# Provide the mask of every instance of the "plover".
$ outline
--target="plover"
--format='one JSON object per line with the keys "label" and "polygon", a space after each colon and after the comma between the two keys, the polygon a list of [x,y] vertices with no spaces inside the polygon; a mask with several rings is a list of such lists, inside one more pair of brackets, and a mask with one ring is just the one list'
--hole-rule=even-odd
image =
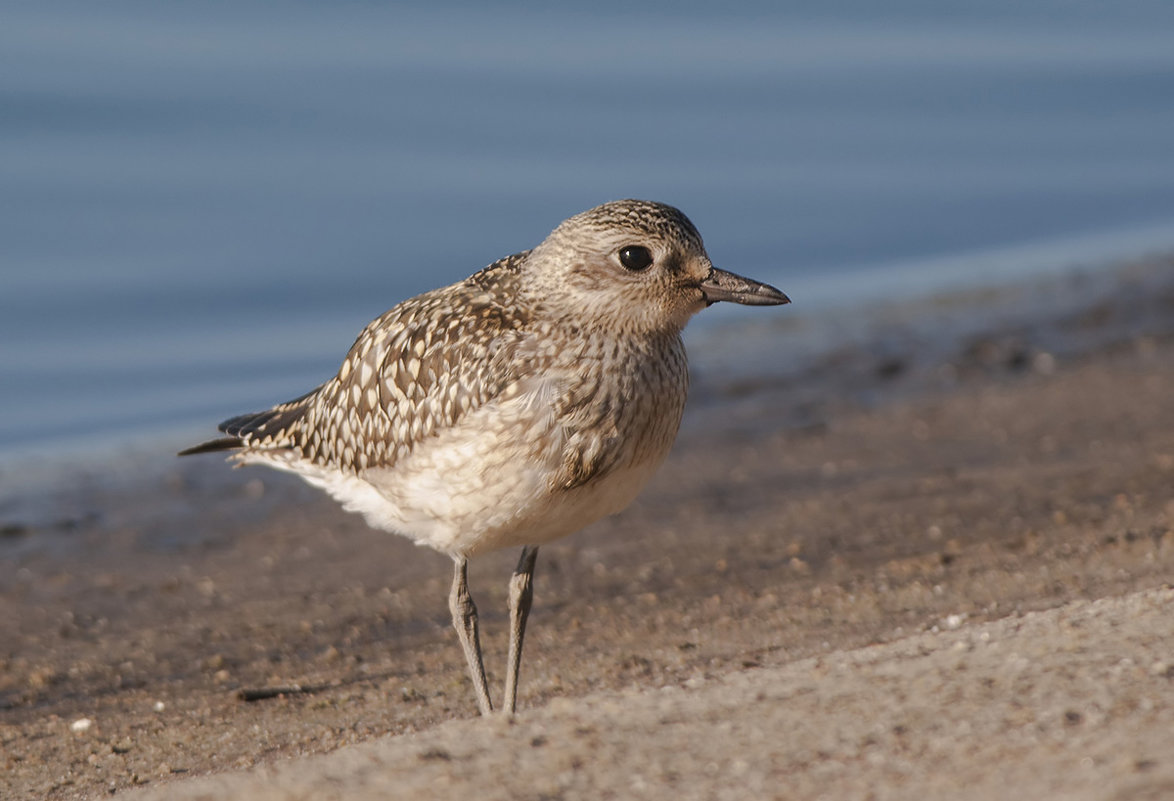
{"label": "plover", "polygon": [[538,547],[627,507],[665,458],[679,429],[689,380],[681,332],[692,315],[719,300],[759,306],[789,303],[787,296],[775,288],[713,267],[696,227],[676,208],[648,201],[622,200],[601,205],[565,220],[537,247],[499,260],[464,281],[405,300],[369,324],[357,338],[335,376],[302,397],[267,410],[228,419],[218,427],[226,436],[183,451],[181,455],[228,450],[234,462],[262,464],[296,473],[365,518],[372,527],[403,535],[448,555],[455,561],[449,606],[483,716],[494,711],[481,656],[476,609],[466,582],[467,558],[496,548],[524,546],[509,585],[510,640],[502,710],[515,711],[518,673]]}

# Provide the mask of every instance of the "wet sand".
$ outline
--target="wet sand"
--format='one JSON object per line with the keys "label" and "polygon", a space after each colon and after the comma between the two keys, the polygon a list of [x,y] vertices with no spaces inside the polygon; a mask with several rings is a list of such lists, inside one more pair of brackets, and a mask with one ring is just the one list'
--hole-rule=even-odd
{"label": "wet sand", "polygon": [[[157,798],[300,798],[480,795],[487,798],[710,797],[1004,797],[1012,785],[1038,797],[1157,798],[1174,788],[1170,717],[1174,708],[1171,577],[1174,561],[1174,266],[1162,262],[1119,272],[1063,304],[1025,303],[1023,292],[983,292],[879,314],[859,335],[779,367],[722,372],[719,355],[699,347],[697,388],[680,440],[664,469],[631,509],[541,551],[516,724],[479,721],[447,613],[448,560],[375,531],[295,481],[263,470],[229,471],[214,460],[169,463],[127,482],[72,473],[31,504],[0,505],[0,729],[6,798],[89,798],[136,787]],[[481,558],[470,572],[494,687],[504,667],[505,584],[516,553]],[[812,335],[803,325],[755,326],[745,343]],[[247,703],[238,691],[295,685],[308,690]],[[940,317],[968,319],[968,326],[935,337]]]}

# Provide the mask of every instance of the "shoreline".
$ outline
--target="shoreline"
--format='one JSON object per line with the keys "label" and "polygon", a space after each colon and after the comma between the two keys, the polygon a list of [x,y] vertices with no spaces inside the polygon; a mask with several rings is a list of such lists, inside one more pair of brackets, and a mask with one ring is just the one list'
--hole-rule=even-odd
{"label": "shoreline", "polygon": [[[1167,336],[1174,332],[1163,298],[1173,285],[1174,254],[1157,254],[1104,266],[1056,268],[1013,281],[932,291],[900,299],[887,295],[878,302],[822,303],[811,309],[797,304],[769,321],[728,314],[713,324],[694,325],[685,332],[692,382],[684,430],[695,423],[694,408],[752,393],[764,387],[811,383],[811,395],[852,391],[871,381],[890,385],[917,372],[923,380],[911,391],[919,392],[951,381],[950,369],[997,371],[1000,366],[1022,369],[1022,359],[1042,353],[1074,359],[1137,336]],[[101,485],[108,490],[125,489],[177,471],[174,453],[192,442],[215,435],[216,419],[147,425],[132,432],[94,432],[48,448],[24,445],[0,454],[0,525],[28,525],[13,512],[30,494],[53,497],[59,484]],[[925,380],[925,374],[945,367],[944,381]],[[791,418],[789,425],[806,425],[804,420]]]}
{"label": "shoreline", "polygon": [[[1167,259],[1119,268],[1099,284],[1086,278],[1016,290],[1005,288],[885,307],[853,320],[751,322],[694,348],[695,389],[680,438],[661,474],[628,511],[542,549],[521,694],[522,716],[578,716],[575,705],[619,692],[646,697],[670,686],[685,694],[760,669],[796,671],[803,660],[892,644],[895,661],[883,663],[895,691],[913,692],[917,673],[898,653],[909,637],[1014,621],[1019,614],[1160,588],[1174,572],[1174,273]],[[140,464],[137,473],[76,473],[69,487],[44,487],[48,514],[23,519],[0,504],[0,598],[12,612],[0,625],[0,731],[9,789],[15,798],[83,799],[144,784],[179,793],[187,777],[278,763],[355,744],[421,731],[476,713],[445,606],[449,573],[445,558],[371,529],[292,477],[259,470],[231,471],[211,460]],[[471,588],[482,612],[488,669],[497,676],[504,658],[505,584],[515,553],[496,553],[471,564]],[[932,757],[980,770],[965,733],[926,729],[909,735],[926,748],[896,755],[922,770]],[[736,345],[760,367],[782,336],[805,337],[819,324],[840,335],[834,346],[774,353],[773,369],[724,368],[723,349]],[[1107,746],[1137,751],[1132,733],[1147,711],[1076,710]],[[821,763],[781,740],[764,765],[817,794]],[[1152,767],[1094,765],[1093,777],[1121,786],[1170,776],[1162,758],[1139,754]],[[246,704],[235,696],[240,689],[298,684],[319,690]],[[574,798],[607,786],[588,764],[575,769]],[[1058,701],[1031,696],[1022,701],[1049,721],[1064,718]],[[883,723],[862,715],[856,729],[832,715],[827,724],[850,738]],[[980,713],[980,698],[949,710],[963,722]],[[1039,647],[1063,650],[1068,640],[1059,629]],[[1048,730],[1050,737],[1090,731],[1077,723]],[[720,775],[738,756],[731,753],[717,759]],[[1120,685],[1131,693],[1150,679]],[[802,714],[820,721],[819,705]]]}

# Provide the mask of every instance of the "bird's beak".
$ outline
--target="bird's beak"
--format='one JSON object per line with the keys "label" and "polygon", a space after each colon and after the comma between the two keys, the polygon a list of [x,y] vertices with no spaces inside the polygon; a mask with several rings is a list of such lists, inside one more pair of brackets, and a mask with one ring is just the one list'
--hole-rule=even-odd
{"label": "bird's beak", "polygon": [[746,305],[778,305],[790,303],[788,296],[779,290],[769,285],[751,280],[713,267],[709,275],[698,284],[707,305],[722,301],[728,301]]}

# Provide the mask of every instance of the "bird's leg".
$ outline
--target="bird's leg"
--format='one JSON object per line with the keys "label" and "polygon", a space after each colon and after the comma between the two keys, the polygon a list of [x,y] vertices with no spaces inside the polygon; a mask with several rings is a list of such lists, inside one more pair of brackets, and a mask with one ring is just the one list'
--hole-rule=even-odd
{"label": "bird's leg", "polygon": [[537,546],[525,546],[510,581],[509,587],[510,631],[509,649],[504,699],[502,709],[507,714],[513,714],[516,709],[516,698],[518,678],[525,628],[533,597],[532,579],[538,548]]}
{"label": "bird's leg", "polygon": [[453,583],[449,600],[453,622],[462,646],[476,694],[481,715],[486,716],[492,714],[493,708],[488,689],[483,663],[479,639],[476,608],[468,589],[467,576],[467,560],[463,557],[454,557],[455,566]]}

